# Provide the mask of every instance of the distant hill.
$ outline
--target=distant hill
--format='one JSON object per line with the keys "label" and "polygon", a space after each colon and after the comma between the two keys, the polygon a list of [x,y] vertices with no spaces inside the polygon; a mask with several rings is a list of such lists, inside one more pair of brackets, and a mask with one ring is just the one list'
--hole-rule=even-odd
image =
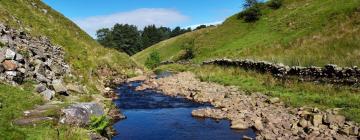
{"label": "distant hill", "polygon": [[245,58],[263,60],[290,65],[299,65],[306,66],[315,65],[322,66],[329,63],[334,63],[341,66],[349,66],[356,65],[360,66],[360,40],[359,36],[360,30],[360,0],[284,0],[283,6],[280,9],[274,10],[264,5],[261,7],[262,13],[260,20],[253,23],[246,23],[235,15],[230,17],[221,25],[200,30],[185,34],[159,43],[133,56],[134,59],[143,64],[151,52],[158,51],[162,61],[178,59],[184,52],[184,48],[193,48],[195,56],[193,61],[198,63],[213,58]]}

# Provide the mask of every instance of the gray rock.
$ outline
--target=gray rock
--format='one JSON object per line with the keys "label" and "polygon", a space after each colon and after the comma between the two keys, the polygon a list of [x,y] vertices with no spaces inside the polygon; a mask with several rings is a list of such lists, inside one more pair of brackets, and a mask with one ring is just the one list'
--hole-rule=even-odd
{"label": "gray rock", "polygon": [[0,48],[0,63],[4,61],[5,59],[5,49]]}
{"label": "gray rock", "polygon": [[15,60],[18,61],[23,61],[24,59],[23,55],[19,54],[16,54],[16,56]]}
{"label": "gray rock", "polygon": [[66,87],[69,91],[79,93],[85,93],[85,90],[83,89],[84,88],[78,85],[72,84],[68,84]]}
{"label": "gray rock", "polygon": [[14,59],[16,54],[13,50],[9,49],[6,49],[5,52],[5,59],[12,60]]}
{"label": "gray rock", "polygon": [[24,68],[18,68],[17,70],[22,73],[25,74],[26,73],[26,69]]}
{"label": "gray rock", "polygon": [[36,76],[36,80],[38,80],[40,82],[47,83],[51,81],[41,74],[37,73],[35,74]]}
{"label": "gray rock", "polygon": [[99,116],[104,115],[104,111],[102,107],[99,104],[90,102],[91,103],[80,103],[72,105],[65,109],[62,109],[62,114],[60,119],[60,123],[84,127],[88,125],[90,121],[90,116]]}
{"label": "gray rock", "polygon": [[104,115],[104,110],[102,106],[97,103],[91,102],[87,103],[80,103],[72,105],[72,107],[77,107],[85,109],[90,115],[100,116]]}
{"label": "gray rock", "polygon": [[71,108],[63,109],[61,110],[62,114],[60,118],[59,122],[63,124],[66,124],[74,126],[84,127],[88,125],[90,121],[90,116],[88,112],[84,109],[79,107],[69,107]]}
{"label": "gray rock", "polygon": [[46,86],[42,84],[39,84],[35,86],[35,91],[39,93],[43,92],[43,91],[47,90],[47,87]]}
{"label": "gray rock", "polygon": [[47,89],[46,90],[40,93],[43,97],[45,100],[49,101],[54,97],[55,93],[54,91]]}
{"label": "gray rock", "polygon": [[17,76],[17,72],[15,71],[7,71],[6,70],[5,75],[10,76]]}
{"label": "gray rock", "polygon": [[52,86],[56,93],[63,93],[67,94],[67,88],[63,85],[61,80],[53,80],[52,82]]}

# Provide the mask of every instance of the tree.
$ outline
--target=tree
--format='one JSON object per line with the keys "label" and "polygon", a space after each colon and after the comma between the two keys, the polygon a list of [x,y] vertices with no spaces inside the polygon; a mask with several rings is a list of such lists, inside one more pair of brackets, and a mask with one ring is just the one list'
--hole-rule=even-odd
{"label": "tree", "polygon": [[259,2],[256,0],[245,0],[245,4],[243,5],[244,9],[245,9],[258,5]]}
{"label": "tree", "polygon": [[141,41],[140,34],[136,26],[127,24],[117,24],[113,27],[112,32],[112,37],[113,47],[117,49],[125,52],[130,55],[132,55],[141,50]]}
{"label": "tree", "polygon": [[260,16],[261,16],[261,12],[258,1],[256,0],[246,0],[245,4],[242,6],[246,9],[245,10],[239,13],[238,16],[239,19],[244,19],[245,22],[254,22],[258,20],[259,20]]}
{"label": "tree", "polygon": [[101,44],[106,47],[112,47],[112,41],[111,30],[108,28],[101,28],[103,29],[99,29],[96,34],[97,37],[97,41]]}
{"label": "tree", "polygon": [[195,30],[197,30],[202,29],[208,27],[205,25],[201,25],[195,28]]}
{"label": "tree", "polygon": [[156,67],[160,64],[161,60],[160,61],[160,56],[159,52],[155,51],[153,51],[149,56],[145,62],[145,66],[151,69],[155,68]]}
{"label": "tree", "polygon": [[283,2],[282,0],[273,0],[269,1],[270,2],[266,5],[269,7],[276,10],[277,9],[278,9],[282,6]]}

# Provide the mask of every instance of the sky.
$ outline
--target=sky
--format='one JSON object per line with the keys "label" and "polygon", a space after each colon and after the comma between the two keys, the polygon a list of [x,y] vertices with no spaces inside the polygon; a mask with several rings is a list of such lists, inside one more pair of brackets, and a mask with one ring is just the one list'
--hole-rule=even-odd
{"label": "sky", "polygon": [[189,27],[194,27],[203,24],[218,24],[224,21],[228,17],[240,11],[244,0],[42,0],[47,4],[73,21],[84,30],[92,36],[95,37],[96,31],[102,28],[111,28],[115,23],[126,24],[124,23],[136,25],[140,29],[147,25],[154,24],[158,26],[164,26],[173,28],[179,26],[184,28]]}

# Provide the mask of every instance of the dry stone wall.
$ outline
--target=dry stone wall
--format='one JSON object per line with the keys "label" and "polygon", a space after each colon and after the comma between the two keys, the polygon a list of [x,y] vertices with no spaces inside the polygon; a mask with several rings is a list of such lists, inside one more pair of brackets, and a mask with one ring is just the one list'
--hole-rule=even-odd
{"label": "dry stone wall", "polygon": [[351,85],[358,84],[360,79],[360,70],[357,66],[351,67],[339,67],[333,64],[328,64],[323,67],[317,67],[313,66],[309,67],[293,66],[287,66],[283,64],[276,64],[264,61],[258,61],[246,59],[244,60],[236,59],[238,60],[224,59],[213,59],[215,60],[204,61],[202,65],[212,65],[229,66],[238,67],[242,68],[246,70],[252,70],[263,73],[270,73],[274,76],[280,78],[285,78],[296,77],[302,81],[314,81],[330,83],[336,83],[340,84]]}

